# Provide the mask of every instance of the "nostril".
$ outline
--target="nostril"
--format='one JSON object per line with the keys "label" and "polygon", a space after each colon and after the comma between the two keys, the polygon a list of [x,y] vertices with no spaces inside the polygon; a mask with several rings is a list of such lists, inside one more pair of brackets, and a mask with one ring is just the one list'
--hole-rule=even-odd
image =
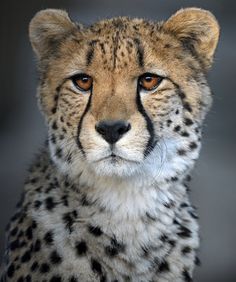
{"label": "nostril", "polygon": [[95,126],[96,131],[99,133],[99,134],[104,135],[106,131],[105,130],[102,126],[98,124],[98,125]]}
{"label": "nostril", "polygon": [[131,123],[126,123],[128,124],[123,124],[119,127],[121,128],[117,128],[119,129],[117,130],[120,135],[122,135],[129,131],[131,127],[130,124]]}

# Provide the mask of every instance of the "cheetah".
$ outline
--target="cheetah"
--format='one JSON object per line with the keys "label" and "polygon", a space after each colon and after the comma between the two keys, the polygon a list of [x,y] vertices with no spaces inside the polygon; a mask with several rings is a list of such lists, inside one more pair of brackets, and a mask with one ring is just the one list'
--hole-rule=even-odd
{"label": "cheetah", "polygon": [[42,10],[35,15],[29,26],[29,37],[37,58],[40,81],[37,94],[40,108],[45,118],[48,129],[48,140],[30,168],[21,199],[7,229],[7,244],[1,271],[1,281],[68,282],[122,281],[145,282],[192,281],[194,268],[197,263],[197,251],[199,247],[199,228],[195,209],[190,203],[188,193],[190,173],[198,157],[201,144],[202,124],[212,101],[212,95],[205,76],[212,63],[219,36],[219,26],[214,16],[208,11],[197,8],[186,8],[178,11],[166,21],[154,22],[136,18],[120,17],[104,20],[87,27],[73,22],[65,11],[53,9]]}

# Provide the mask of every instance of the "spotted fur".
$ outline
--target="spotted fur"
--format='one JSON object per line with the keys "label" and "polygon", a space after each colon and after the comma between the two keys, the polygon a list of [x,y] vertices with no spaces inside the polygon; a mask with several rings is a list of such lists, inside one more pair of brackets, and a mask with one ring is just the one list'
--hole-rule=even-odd
{"label": "spotted fur", "polygon": [[[192,281],[194,266],[197,262],[196,253],[199,246],[197,215],[188,198],[189,175],[199,154],[202,122],[211,104],[211,94],[206,79],[206,73],[211,64],[219,34],[219,27],[211,12],[195,8],[190,8],[179,11],[165,22],[157,23],[141,19],[117,18],[102,21],[88,27],[73,23],[63,10],[45,10],[37,13],[30,24],[30,38],[38,60],[40,83],[38,90],[39,104],[48,125],[48,142],[33,164],[25,184],[23,197],[8,227],[5,258],[2,268],[2,281],[71,281],[133,281],[137,282]],[[96,131],[96,124],[103,120],[124,120],[130,123],[130,129],[112,146]],[[146,72],[154,73],[162,77],[161,85],[150,93],[143,91],[138,83],[138,77]],[[83,93],[76,88],[71,78],[81,72],[93,77],[93,87],[89,93]]]}

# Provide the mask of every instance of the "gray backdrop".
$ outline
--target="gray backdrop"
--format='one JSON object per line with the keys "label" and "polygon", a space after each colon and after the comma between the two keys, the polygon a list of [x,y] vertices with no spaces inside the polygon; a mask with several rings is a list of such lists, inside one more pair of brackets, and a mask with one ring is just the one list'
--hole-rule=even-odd
{"label": "gray backdrop", "polygon": [[28,166],[37,150],[43,143],[46,134],[43,120],[38,110],[35,95],[37,80],[35,61],[28,39],[27,31],[29,22],[37,10],[48,8],[60,8],[68,10],[73,19],[87,24],[102,18],[123,15],[127,15],[160,20],[167,18],[179,8],[187,6],[196,6],[211,10],[219,20],[221,27],[221,37],[213,68],[209,76],[209,82],[214,93],[214,105],[205,123],[202,153],[193,175],[192,190],[192,201],[199,209],[202,241],[200,255],[202,266],[196,270],[196,281],[211,282],[225,282],[236,281],[236,225],[235,214],[236,210],[235,175],[235,155],[236,120],[235,116],[236,96],[235,90],[236,86],[235,68],[236,58],[236,35],[235,31],[236,15],[236,1],[229,1],[218,0],[212,1],[134,0],[66,1],[29,1],[23,0],[19,1],[1,0],[0,21],[1,21],[0,54],[1,58],[0,69],[0,161],[0,253],[1,256],[4,242],[4,228],[13,212],[17,200],[21,191]]}

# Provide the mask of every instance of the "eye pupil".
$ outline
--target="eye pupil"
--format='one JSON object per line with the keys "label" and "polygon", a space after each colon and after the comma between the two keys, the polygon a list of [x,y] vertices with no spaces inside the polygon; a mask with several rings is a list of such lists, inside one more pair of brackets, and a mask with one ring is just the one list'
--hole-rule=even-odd
{"label": "eye pupil", "polygon": [[151,82],[153,78],[151,77],[145,77],[145,79],[147,82]]}

